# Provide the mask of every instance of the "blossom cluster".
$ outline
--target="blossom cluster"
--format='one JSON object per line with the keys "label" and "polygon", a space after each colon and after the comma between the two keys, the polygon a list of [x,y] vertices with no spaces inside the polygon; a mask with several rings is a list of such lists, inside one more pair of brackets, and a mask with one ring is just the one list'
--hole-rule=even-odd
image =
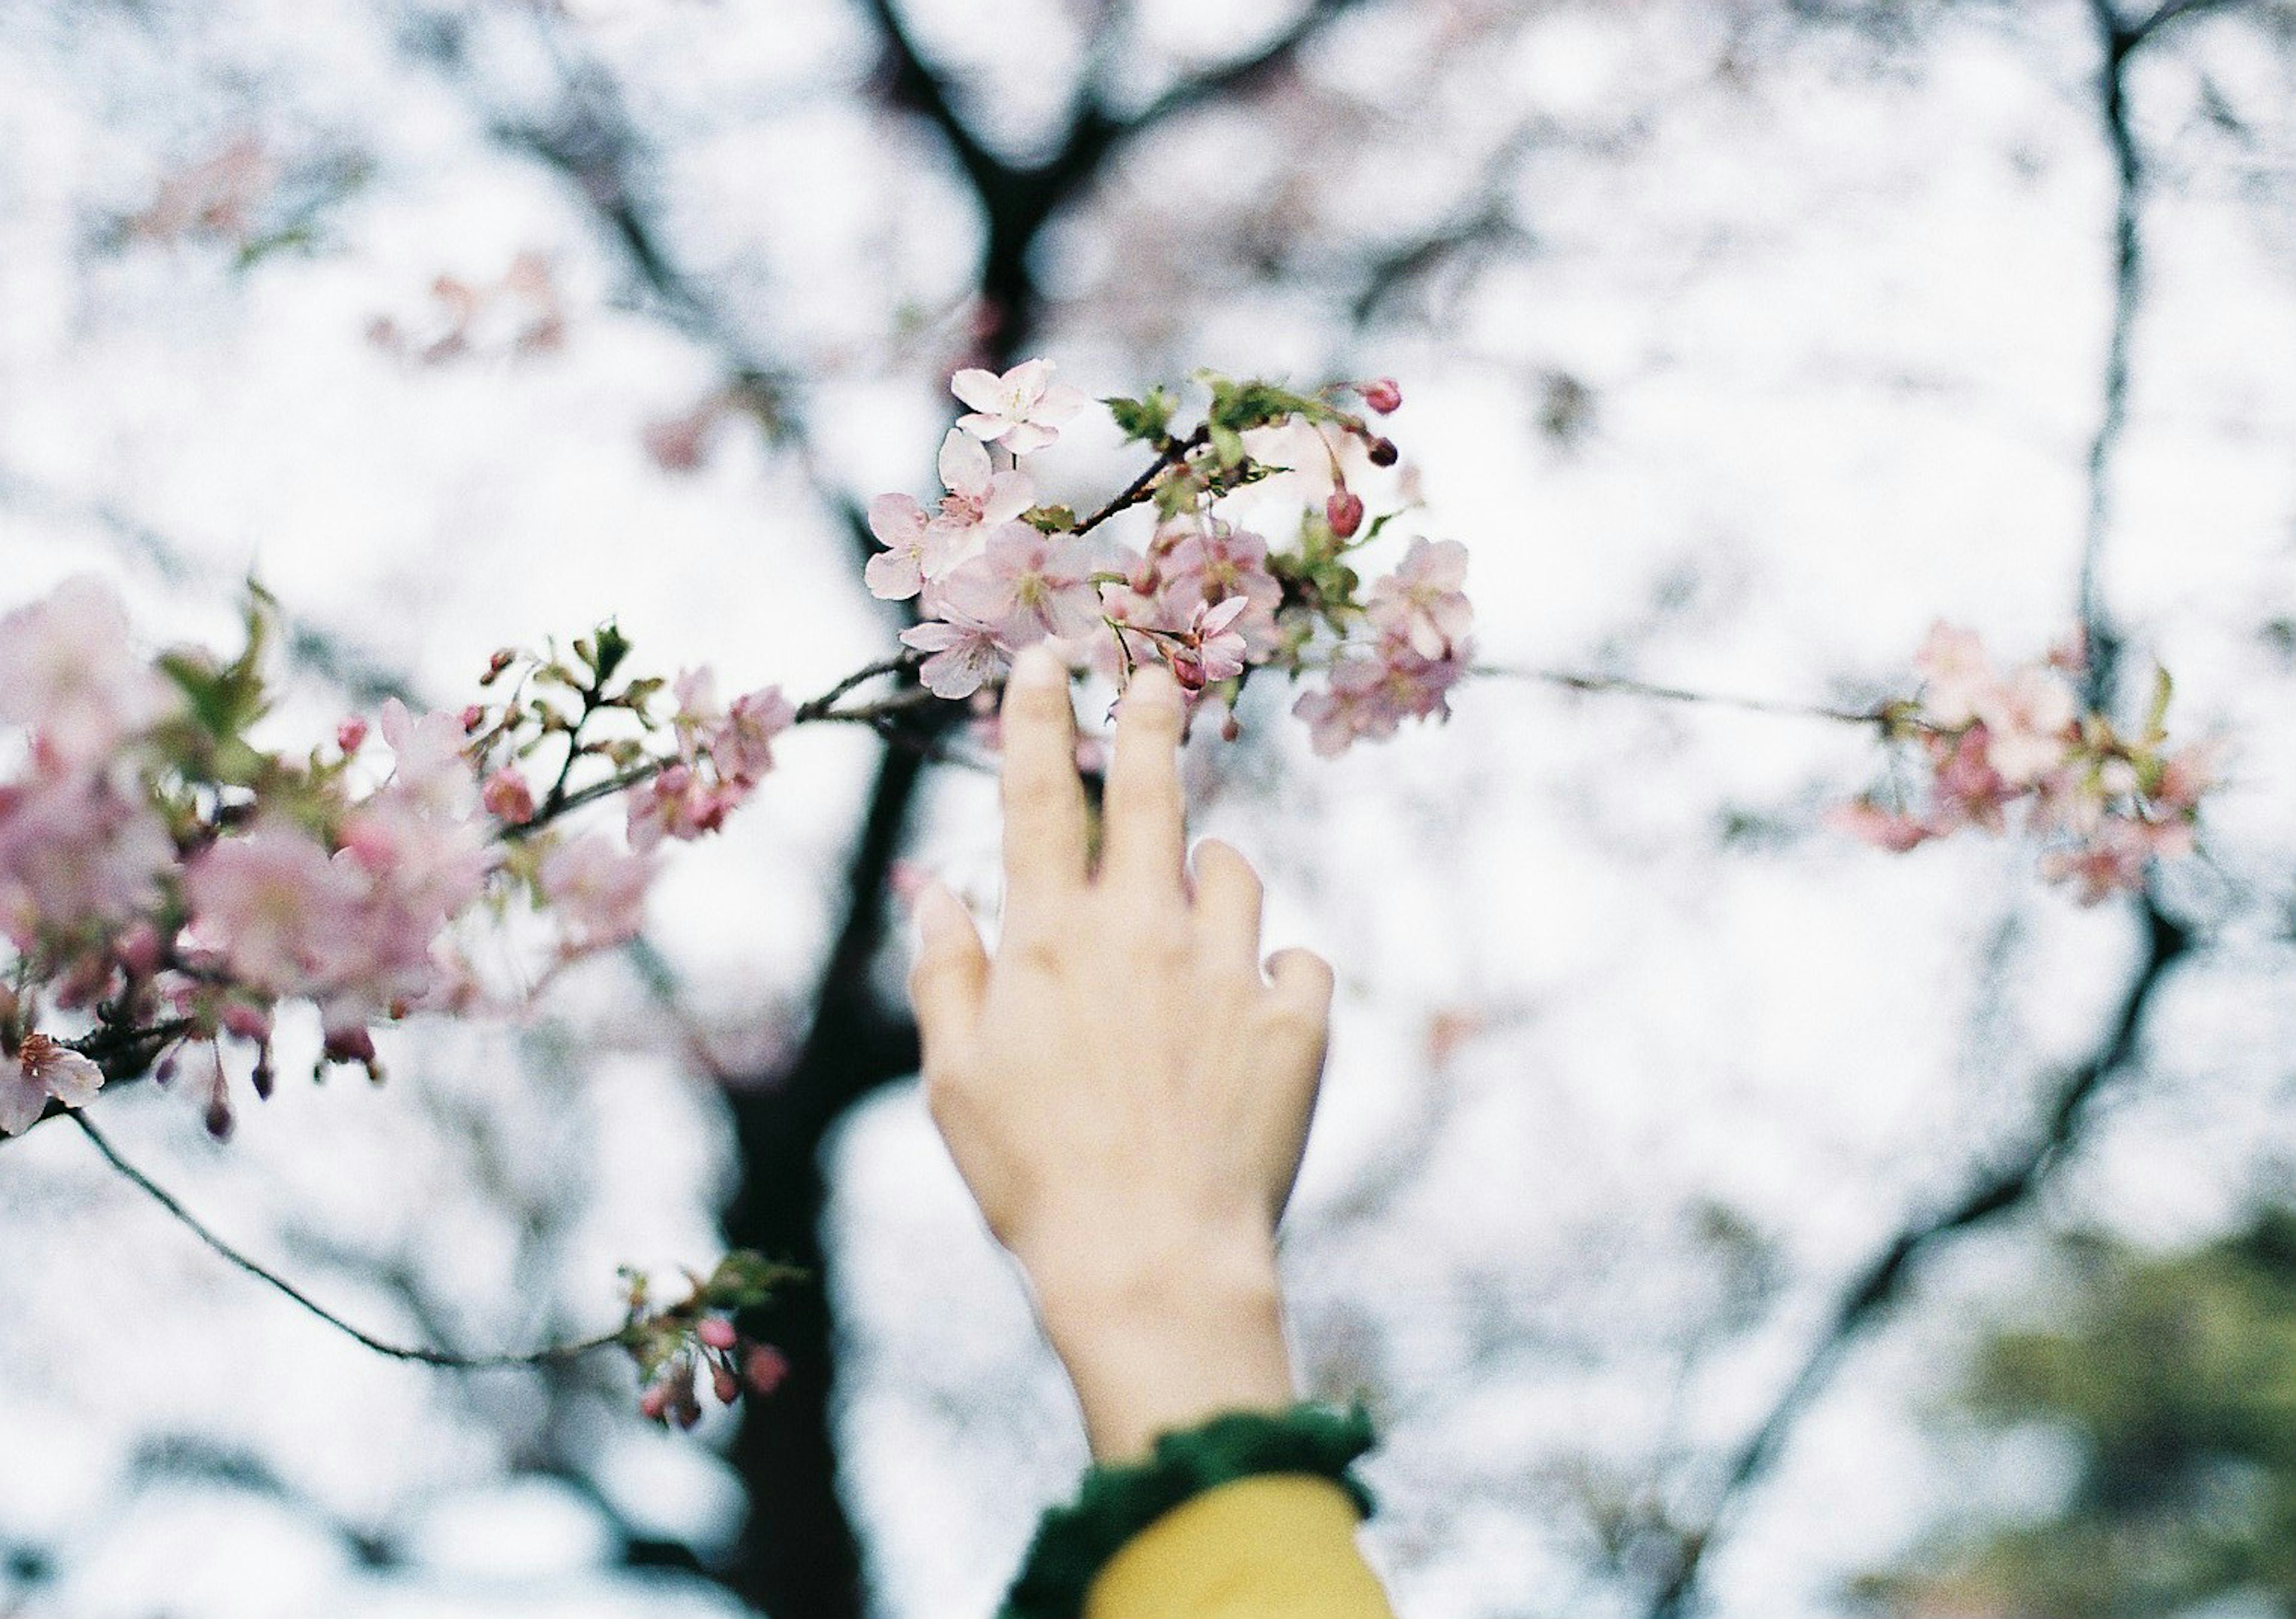
{"label": "blossom cluster", "polygon": [[1912,747],[1925,769],[1918,798],[1869,794],[1834,812],[1836,826],[1877,846],[1901,852],[1966,828],[2001,833],[2016,813],[2027,832],[2044,842],[2041,871],[2048,880],[2076,884],[2082,904],[2144,888],[2152,861],[2192,852],[2201,797],[2215,781],[2218,748],[2212,741],[2169,749],[2165,722],[2173,686],[2165,670],[2159,672],[2142,727],[2127,734],[2104,714],[2084,710],[2073,683],[2082,671],[2082,655],[2073,649],[2002,672],[1973,633],[1941,623],[1932,628],[1913,663],[1923,682],[1918,699],[1888,706],[1879,715],[1893,740]]}
{"label": "blossom cluster", "polygon": [[[934,694],[961,699],[998,677],[1021,647],[1047,642],[1071,665],[1122,683],[1144,658],[1167,664],[1195,707],[1215,693],[1227,711],[1222,733],[1238,734],[1234,708],[1250,673],[1265,666],[1324,680],[1294,700],[1319,755],[1338,755],[1358,739],[1392,736],[1403,718],[1449,715],[1447,696],[1471,657],[1472,607],[1463,589],[1467,552],[1457,542],[1414,537],[1391,571],[1365,585],[1355,553],[1377,538],[1397,511],[1370,520],[1358,482],[1399,459],[1395,445],[1341,401],[1351,392],[1372,414],[1393,413],[1402,399],[1386,378],[1303,394],[1271,384],[1206,376],[1210,401],[1191,431],[1175,431],[1178,402],[1165,391],[1102,401],[1121,433],[1154,454],[1149,470],[1090,516],[1040,502],[1032,457],[1054,446],[1088,402],[1038,358],[998,375],[980,369],[957,372],[950,388],[967,409],[944,437],[938,462],[944,492],[931,507],[908,494],[882,494],[868,508],[871,528],[884,548],[865,565],[867,587],[883,600],[916,600],[922,620],[900,638],[925,656],[920,675]],[[1238,503],[1267,507],[1273,490],[1289,512],[1281,545],[1240,523]]]}
{"label": "blossom cluster", "polygon": [[[381,1077],[372,1028],[420,1010],[459,1012],[504,1002],[473,963],[513,931],[545,955],[512,976],[528,984],[637,933],[662,840],[693,838],[720,825],[773,766],[772,743],[796,712],[773,686],[721,702],[711,670],[687,669],[670,681],[625,675],[628,643],[611,625],[575,642],[571,656],[499,652],[480,682],[502,695],[462,709],[415,714],[397,699],[340,722],[331,742],[299,757],[256,740],[270,701],[263,660],[274,614],[259,591],[249,613],[247,648],[232,662],[196,647],[139,655],[124,606],[102,582],[78,577],[0,620],[0,722],[19,732],[0,797],[0,1130],[20,1134],[53,1104],[80,1106],[109,1078],[147,1071],[194,1094],[217,1135],[232,1129],[234,1072],[266,1097],[274,1085],[273,1026],[282,1002],[310,1002],[323,1028],[318,1065],[355,1063]],[[624,826],[580,825],[572,812],[618,796]],[[531,926],[508,927],[513,910],[544,919],[543,944]]]}
{"label": "blossom cluster", "polygon": [[647,1420],[691,1429],[702,1416],[698,1389],[706,1382],[719,1405],[731,1406],[746,1393],[760,1397],[771,1394],[789,1372],[788,1360],[778,1348],[742,1332],[735,1323],[738,1312],[765,1303],[775,1288],[802,1273],[742,1251],[727,1255],[707,1278],[688,1275],[689,1293],[680,1303],[663,1308],[652,1304],[651,1285],[644,1274],[625,1267],[623,1274],[627,1288],[627,1322],[619,1338],[637,1364],[641,1385],[638,1410]]}

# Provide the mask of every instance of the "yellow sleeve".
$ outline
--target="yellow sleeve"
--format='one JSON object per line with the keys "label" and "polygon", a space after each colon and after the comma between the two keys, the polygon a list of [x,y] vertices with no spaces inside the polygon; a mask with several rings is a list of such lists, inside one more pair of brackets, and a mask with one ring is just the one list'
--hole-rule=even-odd
{"label": "yellow sleeve", "polygon": [[1308,1474],[1260,1475],[1241,1477],[1196,1495],[1163,1515],[1126,1543],[1101,1570],[1086,1597],[1085,1619],[1394,1619],[1382,1588],[1356,1546],[1358,1511],[1349,1495],[1332,1480]]}

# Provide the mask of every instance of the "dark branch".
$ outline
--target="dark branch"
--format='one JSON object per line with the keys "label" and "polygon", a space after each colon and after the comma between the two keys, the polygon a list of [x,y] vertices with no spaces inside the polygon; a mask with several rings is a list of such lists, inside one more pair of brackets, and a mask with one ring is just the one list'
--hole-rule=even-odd
{"label": "dark branch", "polygon": [[545,1366],[562,1363],[623,1341],[627,1329],[530,1351],[478,1355],[459,1354],[425,1346],[400,1345],[380,1339],[344,1320],[291,1283],[226,1241],[194,1215],[176,1197],[125,1158],[82,1111],[74,1111],[71,1117],[108,1164],[227,1263],[273,1288],[307,1312],[374,1353],[393,1359],[455,1370],[482,1370]]}
{"label": "dark branch", "polygon": [[1947,1208],[1906,1225],[1848,1286],[1821,1334],[1765,1418],[1730,1460],[1702,1523],[1682,1533],[1679,1561],[1645,1609],[1651,1619],[1677,1619],[1693,1607],[1705,1557],[1753,1487],[1769,1472],[1792,1433],[1824,1388],[1851,1345],[1898,1296],[1916,1262],[1948,1238],[2029,1202],[2074,1143],[2087,1108],[2100,1087],[2136,1059],[2143,1023],[2169,969],[2193,947],[2188,930],[2161,910],[2148,890],[2138,907],[2145,929],[2145,951],[2095,1054],[2058,1080],[2031,1139],[1998,1165],[1980,1174],[1966,1192]]}

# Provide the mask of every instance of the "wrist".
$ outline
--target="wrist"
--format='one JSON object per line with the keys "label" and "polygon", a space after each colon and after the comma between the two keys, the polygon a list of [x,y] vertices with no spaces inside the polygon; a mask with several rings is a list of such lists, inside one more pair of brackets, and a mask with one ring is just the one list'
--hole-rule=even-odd
{"label": "wrist", "polygon": [[1094,1455],[1103,1461],[1144,1456],[1158,1435],[1228,1410],[1274,1410],[1289,1405],[1297,1395],[1285,1337],[1272,1239],[1246,1231],[1201,1231],[1164,1243],[1128,1243],[1118,1257],[1070,1248],[1057,1255],[1021,1255],[1046,1335],[1076,1389]]}

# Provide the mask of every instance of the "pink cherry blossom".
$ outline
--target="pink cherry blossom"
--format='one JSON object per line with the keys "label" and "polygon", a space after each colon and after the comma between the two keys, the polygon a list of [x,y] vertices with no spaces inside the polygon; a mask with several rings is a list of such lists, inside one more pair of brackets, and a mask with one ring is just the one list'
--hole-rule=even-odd
{"label": "pink cherry blossom", "polygon": [[457,817],[470,815],[478,805],[477,782],[466,755],[465,715],[439,710],[415,718],[398,698],[390,698],[381,707],[380,729],[393,755],[392,789],[429,812]]}
{"label": "pink cherry blossom", "polygon": [[110,752],[119,740],[156,723],[176,700],[172,686],[135,650],[125,609],[111,585],[91,575],[69,578],[42,600],[0,617],[0,720],[26,724],[60,757],[78,765],[92,764]]}
{"label": "pink cherry blossom", "polygon": [[680,761],[670,765],[628,795],[627,835],[632,847],[642,852],[651,851],[665,838],[691,841],[721,826],[727,815],[745,799],[749,790],[740,784],[712,779],[709,773]]}
{"label": "pink cherry blossom", "polygon": [[101,1067],[91,1059],[63,1046],[47,1035],[35,1032],[25,1036],[14,1061],[0,1060],[0,1134],[20,1135],[41,1116],[51,1096],[70,1108],[78,1108],[93,1099],[104,1083]]}
{"label": "pink cherry blossom", "polygon": [[157,904],[159,879],[175,863],[176,849],[166,826],[127,771],[83,769],[51,754],[36,753],[34,771],[23,782],[0,786],[0,928],[20,952],[30,953],[40,936],[120,926]]}
{"label": "pink cherry blossom", "polygon": [[2146,828],[2125,819],[2112,816],[2102,822],[2092,838],[2069,850],[2052,850],[2042,856],[2041,872],[2048,880],[2078,882],[2079,903],[2093,906],[2117,892],[2139,892],[2144,887],[2147,868],[2156,850]]}
{"label": "pink cherry blossom", "polygon": [[2074,693],[2062,676],[2044,666],[2020,669],[2006,681],[1975,693],[1973,708],[1988,732],[1990,762],[2006,781],[2021,785],[2033,784],[2064,760],[2073,739],[2069,735],[2079,713]]}
{"label": "pink cherry blossom", "polygon": [[1906,852],[1939,833],[1917,816],[1885,808],[1870,798],[1862,797],[1849,804],[1834,806],[1824,818],[1830,826],[1864,842],[1891,852]]}
{"label": "pink cherry blossom", "polygon": [[1013,650],[1049,636],[1085,634],[1100,623],[1099,588],[1092,582],[1093,557],[1089,547],[1065,536],[1048,536],[1024,523],[1010,523],[991,534],[981,555],[963,576],[953,576],[949,583],[949,602],[969,617],[993,626],[1006,648]]}
{"label": "pink cherry blossom", "polygon": [[643,927],[645,897],[653,876],[654,863],[649,857],[620,849],[607,837],[592,834],[557,843],[544,854],[537,875],[537,886],[552,913],[559,918],[574,949],[586,950],[620,943],[636,936]]}
{"label": "pink cherry blossom", "polygon": [[983,442],[1001,442],[1015,455],[1030,454],[1057,441],[1059,427],[1078,413],[1087,401],[1078,389],[1051,381],[1054,364],[1042,358],[1026,361],[1000,376],[979,368],[958,371],[950,381],[951,392],[972,410],[957,424]]}
{"label": "pink cherry blossom", "polygon": [[1941,833],[1971,824],[1997,833],[2005,826],[2004,810],[2017,792],[1991,763],[1989,733],[1981,726],[1974,726],[1956,736],[1933,734],[1929,740],[1934,772],[1935,810],[1931,818],[1933,830]]}
{"label": "pink cherry blossom", "polygon": [[1267,568],[1268,543],[1260,536],[1215,519],[1209,527],[1177,532],[1165,555],[1160,597],[1170,628],[1188,625],[1197,606],[1240,595],[1250,603],[1235,625],[1255,659],[1268,657],[1281,642],[1275,615],[1282,599],[1282,585]]}
{"label": "pink cherry blossom", "polygon": [[873,499],[867,511],[871,533],[889,549],[869,559],[864,568],[865,584],[873,594],[882,600],[906,600],[917,594],[925,578],[924,566],[929,544],[933,544],[925,511],[911,495],[887,493]]}
{"label": "pink cherry blossom", "polygon": [[1998,682],[1979,637],[1972,632],[1953,626],[1940,620],[1933,625],[1912,664],[1924,682],[1923,699],[1924,714],[1939,724],[1955,730],[1975,720],[1980,699],[1994,690]]}
{"label": "pink cherry blossom", "polygon": [[1421,657],[1407,643],[1392,640],[1382,642],[1371,656],[1357,651],[1344,654],[1331,665],[1326,690],[1304,693],[1295,701],[1292,712],[1310,725],[1313,751],[1323,756],[1336,756],[1357,739],[1381,740],[1394,734],[1402,718],[1449,715],[1447,694],[1464,669],[1464,656],[1431,660]]}
{"label": "pink cherry blossom", "polygon": [[263,822],[245,835],[220,839],[185,867],[183,881],[195,936],[204,945],[220,950],[239,980],[277,994],[306,993],[327,986],[337,976],[335,965],[340,946],[361,925],[360,907],[367,888],[353,862],[331,860],[328,851],[309,835],[284,822]]}
{"label": "pink cherry blossom", "polygon": [[1005,654],[993,626],[954,609],[947,617],[925,622],[901,632],[898,639],[906,646],[931,653],[918,671],[924,684],[938,696],[952,699],[969,696],[1004,666]]}
{"label": "pink cherry blossom", "polygon": [[1206,684],[1241,675],[1245,665],[1246,647],[1242,634],[1234,627],[1236,620],[1251,604],[1243,596],[1232,596],[1214,606],[1200,602],[1194,610],[1193,620],[1181,647],[1171,657],[1172,670],[1185,691],[1201,691]]}
{"label": "pink cherry blossom", "polygon": [[1467,549],[1456,541],[1431,542],[1421,536],[1414,539],[1393,573],[1374,583],[1365,606],[1370,621],[1384,634],[1401,636],[1423,659],[1448,658],[1455,644],[1464,640],[1472,626],[1472,606],[1462,589],[1468,560]]}
{"label": "pink cherry blossom", "polygon": [[938,577],[980,553],[988,536],[1028,511],[1036,501],[1032,481],[1018,470],[996,470],[986,446],[964,432],[952,429],[945,438],[939,457],[939,470],[949,492],[943,499],[939,514],[931,519],[924,562],[927,576]]}
{"label": "pink cherry blossom", "polygon": [[729,706],[723,722],[707,740],[706,747],[721,779],[745,786],[753,786],[773,768],[772,740],[795,722],[796,707],[775,684],[739,696]]}

